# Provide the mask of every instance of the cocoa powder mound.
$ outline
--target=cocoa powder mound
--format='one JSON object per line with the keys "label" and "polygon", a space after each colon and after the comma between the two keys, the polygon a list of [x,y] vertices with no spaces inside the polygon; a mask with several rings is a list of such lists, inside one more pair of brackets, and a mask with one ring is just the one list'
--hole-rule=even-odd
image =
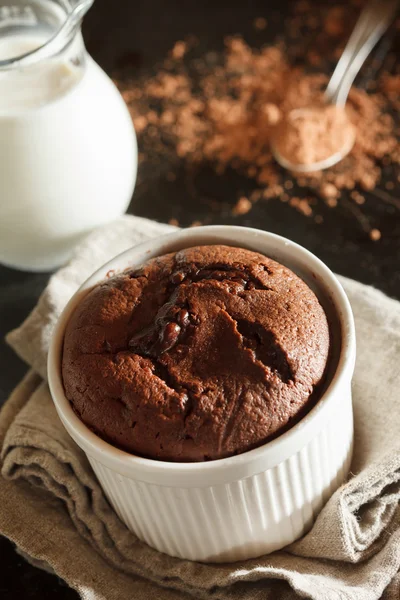
{"label": "cocoa powder mound", "polygon": [[[348,148],[353,145],[355,134],[355,128],[347,115],[347,111],[342,108],[332,105],[318,104],[314,103],[308,107],[293,109],[283,116],[273,132],[271,141],[275,149],[283,159],[288,162],[290,166],[297,165],[307,167],[320,163],[339,153],[346,154]],[[322,165],[318,165],[320,169]]]}
{"label": "cocoa powder mound", "polygon": [[[372,77],[370,65],[366,86],[351,88],[346,108],[346,118],[341,131],[332,134],[322,144],[328,152],[349,133],[350,129],[355,132],[355,143],[349,154],[338,164],[327,170],[306,174],[287,173],[275,162],[270,149],[271,139],[285,116],[291,111],[309,107],[320,101],[328,78],[322,71],[330,73],[341,52],[360,9],[347,5],[318,8],[305,1],[295,3],[293,13],[286,26],[286,46],[280,41],[260,49],[251,48],[240,36],[227,38],[224,52],[209,52],[200,57],[191,57],[192,40],[176,43],[170,54],[154,74],[135,78],[130,74],[116,75],[115,80],[130,110],[138,134],[142,160],[147,164],[165,162],[168,176],[180,162],[190,165],[212,164],[217,174],[223,175],[228,168],[247,176],[254,184],[244,204],[239,193],[232,215],[246,214],[256,200],[277,198],[319,222],[323,221],[314,208],[318,199],[333,209],[342,201],[343,191],[354,190],[356,195],[347,194],[346,201],[353,205],[352,212],[373,240],[379,239],[380,231],[371,234],[372,228],[360,210],[364,200],[360,192],[366,190],[375,194],[376,199],[400,207],[396,198],[378,189],[383,167],[391,166],[395,181],[399,179],[400,154],[398,120],[400,75],[396,72],[387,72],[382,64],[379,75]],[[304,42],[304,27],[316,32],[311,46]],[[308,160],[315,158],[315,143],[307,146]],[[267,21],[257,20],[253,26],[261,32]],[[295,197],[287,183],[297,186]]]}

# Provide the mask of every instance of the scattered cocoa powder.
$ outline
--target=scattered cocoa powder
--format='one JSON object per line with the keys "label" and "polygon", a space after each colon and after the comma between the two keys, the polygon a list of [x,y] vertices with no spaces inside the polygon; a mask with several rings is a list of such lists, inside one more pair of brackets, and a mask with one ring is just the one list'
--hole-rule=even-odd
{"label": "scattered cocoa powder", "polygon": [[308,201],[304,198],[292,197],[289,202],[290,205],[297,208],[298,210],[306,216],[310,216],[314,213]]}
{"label": "scattered cocoa powder", "polygon": [[[253,190],[244,198],[239,199],[232,210],[233,214],[246,214],[254,201],[278,198],[319,223],[324,219],[315,213],[314,203],[318,198],[332,208],[341,203],[345,207],[353,205],[352,212],[375,241],[380,230],[371,227],[359,207],[366,201],[361,191],[372,191],[375,198],[399,208],[400,201],[378,188],[383,166],[392,170],[394,182],[399,180],[400,151],[398,126],[395,120],[399,107],[400,75],[396,72],[384,72],[363,88],[352,87],[346,108],[347,126],[355,130],[355,143],[349,154],[339,163],[330,169],[313,173],[287,173],[277,165],[271,153],[270,142],[284,115],[291,111],[308,107],[321,96],[328,80],[325,74],[315,73],[315,65],[328,73],[339,56],[358,14],[353,4],[320,7],[303,0],[295,3],[286,27],[287,47],[280,42],[254,50],[239,36],[227,39],[224,53],[209,52],[202,56],[191,57],[189,43],[177,42],[169,56],[156,74],[133,78],[130,73],[116,74],[115,79],[131,111],[145,163],[165,163],[167,180],[172,181],[177,165],[183,162],[190,167],[202,164],[212,164],[217,174],[223,175],[228,168],[247,176],[253,183]],[[331,127],[332,138],[323,140],[330,152],[337,142],[335,129]],[[313,160],[316,146],[308,146],[306,160]],[[259,18],[254,21],[254,28],[264,29],[264,21]],[[313,38],[305,37],[304,30],[314,31]],[[348,190],[357,192],[344,198]]]}
{"label": "scattered cocoa powder", "polygon": [[183,41],[178,41],[174,46],[171,52],[173,57],[176,59],[181,59],[186,54],[187,50],[187,44]]}
{"label": "scattered cocoa powder", "polygon": [[263,17],[259,17],[255,19],[253,24],[255,29],[260,31],[264,30],[267,26],[267,20]]}
{"label": "scattered cocoa powder", "polygon": [[323,198],[327,200],[332,199],[336,199],[340,194],[340,193],[337,187],[331,183],[327,182],[320,186],[320,193]]}
{"label": "scattered cocoa powder", "polygon": [[372,241],[379,241],[381,238],[381,231],[377,229],[371,229],[371,231],[369,233],[370,237]]}
{"label": "scattered cocoa powder", "polygon": [[361,205],[365,203],[365,197],[358,192],[357,190],[353,190],[350,194],[350,196],[357,204]]}
{"label": "scattered cocoa powder", "polygon": [[252,202],[246,197],[241,197],[237,202],[233,208],[232,210],[232,214],[236,216],[238,215],[242,215],[246,214],[251,210],[252,206]]}
{"label": "scattered cocoa powder", "polygon": [[326,204],[331,208],[333,208],[337,206],[338,202],[338,200],[334,197],[328,197],[326,200]]}
{"label": "scattered cocoa powder", "polygon": [[400,110],[400,75],[391,75],[387,73],[382,76],[382,87],[384,91],[388,96],[396,109],[396,110]]}

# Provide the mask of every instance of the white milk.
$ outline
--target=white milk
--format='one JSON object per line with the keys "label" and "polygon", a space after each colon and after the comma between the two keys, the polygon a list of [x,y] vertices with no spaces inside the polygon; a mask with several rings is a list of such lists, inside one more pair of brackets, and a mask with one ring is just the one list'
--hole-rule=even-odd
{"label": "white milk", "polygon": [[[122,98],[112,82],[94,61],[86,54],[86,64],[83,68],[61,59],[49,59],[23,69],[0,72],[0,262],[15,267],[32,270],[50,269],[62,263],[71,253],[73,246],[88,230],[114,219],[125,211],[132,194],[136,177],[137,157],[136,141],[130,116]],[[0,59],[18,56],[40,46],[46,40],[36,36],[13,36],[0,39]],[[79,33],[77,43],[82,43]]]}

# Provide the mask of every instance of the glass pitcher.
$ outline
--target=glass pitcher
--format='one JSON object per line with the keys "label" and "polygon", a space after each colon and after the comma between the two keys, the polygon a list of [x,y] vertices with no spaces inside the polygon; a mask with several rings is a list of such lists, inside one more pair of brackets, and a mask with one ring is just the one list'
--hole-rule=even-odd
{"label": "glass pitcher", "polygon": [[0,0],[0,263],[25,270],[50,270],[64,262],[69,256],[74,246],[86,232],[115,218],[125,211],[131,198],[136,178],[137,162],[137,144],[132,122],[126,106],[114,84],[86,52],[80,29],[81,19],[94,0],[14,0],[12,4]]}

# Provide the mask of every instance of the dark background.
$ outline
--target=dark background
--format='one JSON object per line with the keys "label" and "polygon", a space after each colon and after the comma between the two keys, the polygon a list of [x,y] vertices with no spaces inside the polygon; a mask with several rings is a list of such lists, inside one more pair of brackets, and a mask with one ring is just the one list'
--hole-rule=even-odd
{"label": "dark background", "polygon": [[[400,299],[400,217],[397,209],[367,194],[363,211],[367,220],[363,226],[356,218],[351,203],[345,199],[333,210],[318,204],[318,212],[325,219],[320,225],[279,201],[258,202],[248,215],[232,218],[230,209],[241,193],[248,191],[249,183],[233,172],[223,177],[216,176],[210,167],[191,172],[183,165],[178,168],[176,182],[166,182],[164,168],[160,163],[159,172],[152,170],[151,177],[146,179],[144,168],[128,212],[162,221],[177,218],[182,226],[187,226],[196,220],[212,223],[232,223],[262,228],[289,237],[313,251],[336,272],[375,286]],[[252,45],[259,46],[284,33],[286,16],[290,8],[290,2],[258,0],[249,1],[221,0],[183,1],[133,0],[97,0],[84,22],[84,35],[88,50],[109,74],[129,62],[134,73],[150,71],[162,60],[177,40],[183,39],[187,34],[195,34],[200,40],[198,51],[222,49],[224,36],[239,33]],[[19,272],[0,267],[0,361],[3,366],[0,378],[0,405],[26,371],[26,367],[6,346],[2,339],[7,331],[19,325],[35,304],[50,275]],[[16,554],[11,543],[2,538],[0,542],[1,569],[0,596],[10,600],[35,598],[43,600],[50,598],[72,599],[78,596],[56,578],[30,566]],[[400,197],[397,176],[389,169],[383,171],[382,190],[387,181],[395,181],[397,188],[390,194]],[[253,20],[261,16],[268,18],[268,29],[262,32],[254,31]],[[369,225],[382,231],[382,240],[372,242],[365,230]],[[218,200],[219,209],[210,213],[208,199]],[[354,10],[349,6],[349,19],[354,17]]]}

